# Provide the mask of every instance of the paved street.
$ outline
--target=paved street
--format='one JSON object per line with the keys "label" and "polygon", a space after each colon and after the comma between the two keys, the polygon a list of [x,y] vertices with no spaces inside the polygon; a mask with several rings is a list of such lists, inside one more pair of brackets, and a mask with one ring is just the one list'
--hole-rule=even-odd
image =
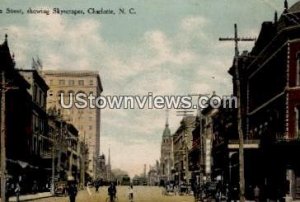
{"label": "paved street", "polygon": [[[166,196],[162,195],[162,189],[158,187],[150,187],[144,186],[146,187],[139,186],[141,187],[134,187],[135,193],[134,201],[137,202],[192,202],[194,201],[192,196]],[[100,193],[95,193],[95,189],[91,187],[90,194],[89,194],[87,190],[81,191],[79,192],[77,197],[76,202],[102,202],[106,200],[107,196],[107,187],[102,187],[99,192]],[[129,201],[127,197],[127,187],[125,186],[119,186],[118,188],[117,186],[117,191],[118,201],[120,202],[124,202]],[[46,199],[34,200],[37,202],[50,202],[54,201],[63,202],[68,202],[68,198],[66,197],[51,197]]]}

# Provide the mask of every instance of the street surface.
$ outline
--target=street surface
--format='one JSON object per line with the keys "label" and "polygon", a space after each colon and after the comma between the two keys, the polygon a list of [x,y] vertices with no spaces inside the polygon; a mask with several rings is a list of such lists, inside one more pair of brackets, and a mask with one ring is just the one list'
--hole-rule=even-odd
{"label": "street surface", "polygon": [[[134,189],[135,193],[134,194],[134,202],[194,202],[193,196],[168,196],[162,195],[162,188],[160,187],[137,186],[136,186]],[[95,193],[95,188],[91,187],[93,188],[90,188],[90,193],[86,190],[79,191],[76,200],[76,202],[105,202],[106,198],[108,197],[107,192],[107,187],[102,187],[100,188],[98,193]],[[117,192],[118,202],[128,202],[128,195],[127,197],[128,192],[127,191],[128,187],[126,186],[118,186],[117,188]],[[68,197],[51,197],[49,198],[42,199],[36,200],[33,201],[38,202],[50,202],[54,201],[61,202],[67,202],[69,201]]]}

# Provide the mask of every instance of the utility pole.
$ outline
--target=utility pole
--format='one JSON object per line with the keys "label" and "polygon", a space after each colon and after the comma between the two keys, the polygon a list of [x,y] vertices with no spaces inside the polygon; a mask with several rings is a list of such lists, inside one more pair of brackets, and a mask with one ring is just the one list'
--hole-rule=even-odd
{"label": "utility pole", "polygon": [[240,183],[239,181],[240,189],[240,200],[241,202],[245,202],[245,186],[244,165],[244,137],[242,128],[241,111],[241,99],[240,101],[241,93],[240,80],[238,62],[239,55],[238,46],[238,42],[241,41],[254,41],[257,39],[251,38],[246,38],[238,37],[237,26],[237,24],[234,24],[234,37],[220,38],[219,37],[219,41],[234,41],[235,43],[235,55],[234,57],[235,79],[237,94],[237,104],[238,108],[237,115],[237,123],[239,138],[239,173]]}
{"label": "utility pole", "polygon": [[203,128],[202,127],[202,110],[199,102],[202,96],[209,96],[209,94],[189,94],[189,96],[197,96],[198,98],[198,102],[197,102],[199,110],[198,112],[199,114],[199,185],[201,185],[202,187],[203,181],[203,173],[201,166],[204,159],[203,152],[203,142],[204,140],[202,132]]}
{"label": "utility pole", "polygon": [[6,140],[6,109],[6,100],[5,96],[6,88],[5,74],[4,69],[1,73],[1,201],[6,202]]}
{"label": "utility pole", "polygon": [[52,139],[53,137],[52,153],[52,172],[51,187],[51,194],[54,195],[55,193],[55,166],[56,148],[55,144],[56,146],[55,134],[53,134],[53,135]]}

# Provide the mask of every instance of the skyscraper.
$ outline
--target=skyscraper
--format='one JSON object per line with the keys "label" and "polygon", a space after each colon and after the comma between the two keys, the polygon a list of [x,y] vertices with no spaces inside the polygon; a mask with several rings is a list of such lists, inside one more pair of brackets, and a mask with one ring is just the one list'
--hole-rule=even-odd
{"label": "skyscraper", "polygon": [[54,108],[59,111],[65,120],[73,124],[79,131],[79,137],[87,143],[89,151],[88,158],[88,168],[87,173],[93,178],[97,178],[96,167],[97,163],[96,162],[98,158],[100,150],[100,109],[96,107],[97,108],[92,108],[88,107],[83,109],[75,108],[77,107],[73,105],[70,109],[63,109],[60,102],[62,93],[64,96],[64,101],[66,104],[69,103],[71,93],[73,97],[78,93],[83,93],[87,95],[92,94],[97,97],[101,94],[103,90],[100,77],[98,71],[55,71],[49,70],[47,71],[43,71],[43,76],[47,83],[50,88],[48,92],[47,104],[47,108]]}

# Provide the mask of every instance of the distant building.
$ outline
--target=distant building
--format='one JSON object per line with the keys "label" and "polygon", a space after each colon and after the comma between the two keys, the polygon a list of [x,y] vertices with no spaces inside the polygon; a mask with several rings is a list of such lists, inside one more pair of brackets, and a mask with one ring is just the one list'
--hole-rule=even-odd
{"label": "distant building", "polygon": [[168,120],[167,119],[165,126],[165,128],[163,132],[161,146],[160,168],[159,172],[160,176],[160,183],[163,184],[171,180],[171,173],[173,166],[174,168],[173,159],[173,140],[170,129],[169,128]]}
{"label": "distant building", "polygon": [[187,116],[182,119],[182,120],[179,127],[176,131],[173,136],[173,144],[174,166],[174,172],[173,176],[174,176],[175,183],[179,183],[184,182],[189,183],[192,177],[191,174],[191,170],[190,172],[188,168],[189,166],[189,161],[188,156],[189,152],[192,148],[192,142],[193,138],[192,131],[194,130],[196,123],[196,117],[194,116]]}
{"label": "distant building", "polygon": [[160,179],[159,172],[158,161],[157,164],[155,166],[151,166],[149,167],[148,176],[148,183],[146,183],[150,186],[158,186],[159,184]]}
{"label": "distant building", "polygon": [[91,109],[93,108],[78,109],[74,106],[70,109],[62,109],[60,102],[62,92],[65,96],[64,98],[66,105],[70,99],[69,95],[72,94],[73,96],[78,93],[83,93],[87,95],[93,94],[95,97],[100,96],[103,90],[100,78],[99,73],[94,71],[43,71],[43,76],[50,88],[48,93],[47,105],[49,110],[54,108],[60,111],[65,120],[66,120],[73,124],[77,128],[79,132],[79,136],[81,140],[87,143],[89,151],[88,154],[88,159],[89,163],[88,170],[89,175],[94,179],[97,177],[96,169],[100,148],[100,109],[96,107],[97,108]]}
{"label": "distant building", "polygon": [[[82,174],[81,169],[85,170],[84,165],[81,161],[84,154],[84,151],[81,150],[81,143],[78,136],[78,130],[71,124],[65,121],[65,120],[58,116],[55,110],[49,110],[48,128],[48,132],[50,140],[49,146],[52,150],[51,155],[51,162],[46,168],[52,170],[52,158],[54,158],[55,168],[55,180],[58,181],[62,180],[62,181],[66,180],[71,177],[82,184]],[[50,175],[49,180],[51,176]]]}

